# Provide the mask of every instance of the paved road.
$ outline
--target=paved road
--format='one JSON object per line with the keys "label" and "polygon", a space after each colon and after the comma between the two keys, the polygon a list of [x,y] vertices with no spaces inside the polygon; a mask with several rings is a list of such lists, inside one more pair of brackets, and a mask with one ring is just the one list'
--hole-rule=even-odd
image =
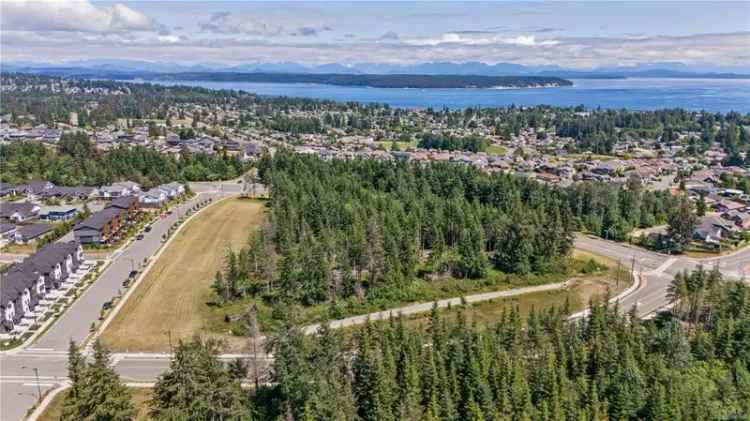
{"label": "paved road", "polygon": [[[159,222],[146,239],[136,242],[136,247],[131,247],[115,258],[115,264],[72,306],[61,320],[32,347],[10,355],[0,355],[0,420],[19,420],[36,401],[36,379],[31,367],[38,368],[42,393],[65,380],[67,374],[65,350],[70,337],[79,340],[87,335],[90,321],[96,318],[102,303],[110,299],[118,290],[122,281],[130,269],[129,257],[140,258],[153,254],[158,247],[161,236],[173,219]],[[621,301],[621,307],[626,310],[638,303],[637,311],[639,315],[645,315],[654,311],[666,304],[666,287],[678,271],[694,268],[701,263],[710,269],[716,263],[725,275],[737,278],[750,277],[750,249],[716,259],[701,260],[662,254],[582,235],[575,238],[577,248],[614,258],[641,273],[644,281],[641,287]],[[169,366],[169,355],[141,354],[116,354],[114,360],[116,369],[125,380],[131,382],[152,381]],[[467,302],[562,287],[554,284],[543,286],[475,295],[466,297]],[[390,314],[400,312],[404,314],[427,311],[432,307],[433,303],[420,303],[389,311],[372,314],[370,318],[386,317]],[[193,191],[215,196],[239,192],[241,185],[224,185],[220,192],[210,185],[193,186]],[[363,322],[367,316],[358,316],[331,323],[335,328]],[[440,301],[442,305],[459,304],[460,298]],[[318,326],[309,326],[306,331],[315,331]]]}
{"label": "paved road", "polygon": [[203,184],[193,190],[199,193],[196,197],[175,209],[172,214],[154,223],[151,232],[145,233],[144,240],[137,240],[128,246],[112,255],[111,263],[94,284],[90,286],[52,326],[47,332],[28,348],[14,355],[0,355],[0,421],[20,419],[35,402],[37,390],[35,377],[32,367],[38,368],[40,376],[42,392],[52,387],[55,378],[64,378],[66,374],[66,350],[71,339],[80,342],[88,336],[91,323],[98,318],[103,304],[117,295],[132,268],[148,257],[156,253],[162,242],[162,236],[174,222],[196,203],[210,197],[215,199],[239,190],[242,186],[236,187],[232,185]]}
{"label": "paved road", "polygon": [[603,240],[599,238],[582,235],[578,235],[575,244],[576,248],[596,253],[620,260],[625,265],[629,265],[642,274],[643,286],[620,302],[622,309],[629,309],[636,305],[638,316],[643,316],[654,312],[668,303],[667,294],[667,288],[676,273],[686,270],[690,271],[701,265],[707,269],[712,269],[716,264],[726,277],[736,279],[750,279],[750,248],[746,248],[732,254],[716,258],[704,259],[698,259],[681,256],[674,256],[658,253],[627,245]]}

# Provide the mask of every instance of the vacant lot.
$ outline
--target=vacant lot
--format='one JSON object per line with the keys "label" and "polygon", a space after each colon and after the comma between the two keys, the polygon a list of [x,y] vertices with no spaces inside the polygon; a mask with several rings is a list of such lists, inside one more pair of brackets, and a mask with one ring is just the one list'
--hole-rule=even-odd
{"label": "vacant lot", "polygon": [[210,288],[215,274],[224,264],[224,257],[228,248],[238,249],[245,245],[249,234],[257,228],[263,216],[263,202],[247,199],[227,199],[208,208],[189,222],[177,235],[160,257],[106,330],[102,336],[103,341],[114,350],[156,352],[169,350],[169,336],[174,343],[195,333],[204,331],[205,327],[216,323],[214,319],[223,317],[221,312],[210,306],[212,292]]}

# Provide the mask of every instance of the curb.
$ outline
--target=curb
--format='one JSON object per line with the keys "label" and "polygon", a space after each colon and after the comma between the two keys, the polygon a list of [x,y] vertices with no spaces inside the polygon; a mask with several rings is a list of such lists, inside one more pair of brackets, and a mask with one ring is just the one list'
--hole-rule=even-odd
{"label": "curb", "polygon": [[[636,292],[645,286],[645,281],[635,270],[631,272],[633,277],[634,281],[632,285],[626,289],[616,296],[612,298],[608,301],[609,305],[615,303],[623,299]],[[587,308],[569,316],[567,320],[575,320],[587,317],[591,311]]]}
{"label": "curb", "polygon": [[36,407],[32,413],[24,418],[25,420],[30,421],[35,421],[44,413],[46,409],[55,397],[60,393],[66,390],[71,387],[70,381],[66,380],[65,382],[52,389],[46,394],[42,400]]}

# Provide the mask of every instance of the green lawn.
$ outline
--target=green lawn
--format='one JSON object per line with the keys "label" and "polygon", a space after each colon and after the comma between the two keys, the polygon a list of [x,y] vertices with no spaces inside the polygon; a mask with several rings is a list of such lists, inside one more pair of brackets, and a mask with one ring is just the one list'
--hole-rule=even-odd
{"label": "green lawn", "polygon": [[495,144],[488,146],[486,150],[487,154],[503,156],[507,154],[507,150],[504,146],[500,145],[493,145]]}
{"label": "green lawn", "polygon": [[[419,142],[416,140],[408,142],[396,142],[398,145],[400,150],[403,151],[416,148]],[[391,150],[393,142],[391,141],[377,141],[376,144],[384,148],[389,151]]]}

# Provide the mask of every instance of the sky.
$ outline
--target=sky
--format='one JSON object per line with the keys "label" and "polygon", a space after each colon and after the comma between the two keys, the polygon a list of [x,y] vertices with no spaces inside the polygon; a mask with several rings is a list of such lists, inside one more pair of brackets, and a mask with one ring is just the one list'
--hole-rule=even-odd
{"label": "sky", "polygon": [[236,64],[294,62],[308,65],[325,64],[381,63],[405,65],[438,61],[553,65],[580,69],[672,62],[696,66],[750,67],[750,1],[726,2],[671,1],[497,2],[271,2],[167,1],[113,2],[82,0],[3,0],[0,4],[0,59],[4,62],[32,61],[58,63],[79,60],[123,59],[186,64]]}

